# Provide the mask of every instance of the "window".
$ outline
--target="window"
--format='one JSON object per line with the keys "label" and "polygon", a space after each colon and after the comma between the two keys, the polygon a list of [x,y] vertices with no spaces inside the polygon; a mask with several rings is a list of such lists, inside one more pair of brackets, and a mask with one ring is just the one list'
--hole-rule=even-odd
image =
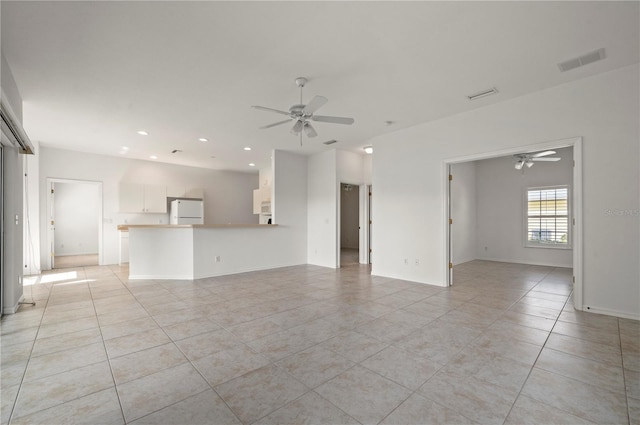
{"label": "window", "polygon": [[571,244],[570,232],[569,199],[569,186],[554,186],[541,188],[528,188],[526,195],[526,226],[525,247],[541,247],[570,248]]}

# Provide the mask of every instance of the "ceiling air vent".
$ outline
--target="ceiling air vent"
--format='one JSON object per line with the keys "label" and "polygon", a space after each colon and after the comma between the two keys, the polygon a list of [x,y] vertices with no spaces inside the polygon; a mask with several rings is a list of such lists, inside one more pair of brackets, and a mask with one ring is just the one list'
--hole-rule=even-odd
{"label": "ceiling air vent", "polygon": [[466,96],[470,101],[474,100],[488,96],[493,95],[498,93],[497,89],[495,87],[470,95]]}
{"label": "ceiling air vent", "polygon": [[597,50],[583,55],[579,57],[575,58],[559,63],[558,66],[562,73],[591,63],[596,62],[600,60],[605,59],[605,50],[606,49],[602,48]]}
{"label": "ceiling air vent", "polygon": [[323,142],[323,144],[327,145],[331,145],[332,144],[337,143],[337,140],[331,140]]}

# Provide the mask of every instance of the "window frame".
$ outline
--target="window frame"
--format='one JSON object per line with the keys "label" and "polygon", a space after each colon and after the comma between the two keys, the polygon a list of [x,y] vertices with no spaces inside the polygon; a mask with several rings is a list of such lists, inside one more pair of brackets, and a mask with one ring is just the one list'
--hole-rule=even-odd
{"label": "window frame", "polygon": [[[571,188],[569,184],[562,184],[560,185],[526,187],[524,191],[523,202],[523,244],[525,248],[563,249],[568,250],[572,250],[572,228],[573,224],[572,213],[572,207]],[[567,189],[567,244],[550,244],[532,241],[528,240],[528,224],[529,220],[528,199],[530,190],[531,191],[551,190],[550,189]]]}

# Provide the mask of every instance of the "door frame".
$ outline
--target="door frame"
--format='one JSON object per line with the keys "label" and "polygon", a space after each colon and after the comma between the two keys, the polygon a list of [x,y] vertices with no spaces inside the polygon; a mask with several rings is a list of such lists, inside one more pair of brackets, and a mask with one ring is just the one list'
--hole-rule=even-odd
{"label": "door frame", "polygon": [[55,178],[47,178],[46,193],[46,215],[45,220],[47,228],[46,253],[46,259],[45,264],[46,270],[51,270],[54,265],[52,256],[55,230],[50,223],[50,213],[52,213],[52,207],[51,196],[52,190],[56,183],[77,184],[87,184],[97,186],[98,190],[98,201],[99,205],[98,212],[98,265],[104,265],[103,246],[103,183],[100,181],[94,181],[73,179]]}
{"label": "door frame", "polygon": [[358,188],[359,192],[359,203],[358,207],[359,223],[359,241],[358,245],[359,251],[359,264],[369,264],[369,254],[368,250],[369,242],[369,227],[368,223],[369,211],[369,198],[368,193],[370,185],[357,183],[351,183],[347,181],[339,181],[337,185],[336,207],[336,268],[341,268],[341,210],[342,206],[341,199],[341,191],[342,184],[348,184]]}
{"label": "door frame", "polygon": [[573,167],[572,208],[573,230],[572,234],[573,250],[573,271],[574,309],[583,311],[583,227],[582,223],[583,211],[582,201],[583,191],[582,136],[570,138],[488,152],[446,159],[442,164],[443,178],[443,190],[445,194],[443,208],[443,223],[445,223],[444,251],[447,255],[444,271],[447,286],[452,286],[452,275],[449,265],[452,261],[452,249],[451,236],[452,230],[449,224],[451,195],[449,182],[450,166],[453,164],[513,155],[525,151],[539,151],[557,148],[573,147]]}

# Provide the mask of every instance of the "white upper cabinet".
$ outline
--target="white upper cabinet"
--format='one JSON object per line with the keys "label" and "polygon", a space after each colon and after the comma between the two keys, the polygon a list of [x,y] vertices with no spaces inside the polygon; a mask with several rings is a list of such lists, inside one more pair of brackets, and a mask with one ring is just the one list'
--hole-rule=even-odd
{"label": "white upper cabinet", "polygon": [[119,188],[119,212],[144,212],[144,184],[126,183],[120,183]]}
{"label": "white upper cabinet", "polygon": [[166,188],[165,186],[151,185],[144,185],[145,191],[144,196],[145,212],[152,213],[167,213],[167,203]]}
{"label": "white upper cabinet", "polygon": [[204,199],[204,188],[192,188],[181,186],[167,186],[166,197],[171,198],[196,199]]}
{"label": "white upper cabinet", "polygon": [[148,185],[133,183],[120,183],[119,190],[119,211],[133,213],[167,213],[167,200],[166,187],[158,185]]}

